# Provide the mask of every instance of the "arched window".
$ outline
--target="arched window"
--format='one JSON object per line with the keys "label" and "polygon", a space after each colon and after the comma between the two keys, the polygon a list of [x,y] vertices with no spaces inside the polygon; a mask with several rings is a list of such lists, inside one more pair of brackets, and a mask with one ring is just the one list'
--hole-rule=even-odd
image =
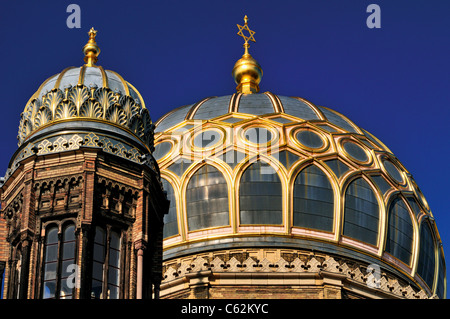
{"label": "arched window", "polygon": [[439,271],[437,283],[436,293],[438,297],[442,299],[446,297],[445,294],[445,287],[446,273],[446,269],[443,251],[442,247],[440,250],[439,248]]}
{"label": "arched window", "polygon": [[431,228],[428,222],[424,221],[421,225],[419,234],[420,238],[419,256],[417,272],[426,283],[431,290],[433,286],[436,262],[435,257],[435,244]]}
{"label": "arched window", "polygon": [[259,160],[249,166],[242,175],[239,192],[240,220],[240,224],[247,224],[276,225],[282,224],[282,187],[280,179],[276,171],[269,164],[262,164]]}
{"label": "arched window", "polygon": [[333,227],[334,205],[334,197],[332,188],[327,176],[317,166],[311,165],[299,172],[294,182],[293,197],[293,224],[294,226],[327,231],[332,231]]}
{"label": "arched window", "polygon": [[376,245],[378,236],[379,212],[379,206],[375,195],[369,184],[362,178],[357,178],[351,182],[347,189],[345,196],[344,218],[343,235],[374,245]]}
{"label": "arched window", "polygon": [[95,230],[93,257],[92,284],[91,289],[91,298],[98,299],[116,299],[120,298],[120,291],[121,287],[120,283],[121,255],[121,238],[120,234],[114,231],[106,231],[101,227],[97,226]]}
{"label": "arched window", "polygon": [[162,178],[161,180],[165,191],[167,192],[167,197],[170,203],[168,214],[164,215],[164,220],[163,237],[166,238],[178,234],[177,212],[176,205],[176,200],[174,190],[170,182]]}
{"label": "arched window", "polygon": [[45,251],[44,259],[43,298],[46,299],[54,298],[59,299],[71,299],[73,294],[73,290],[75,286],[73,274],[76,267],[75,260],[75,253],[76,249],[75,240],[75,226],[72,224],[67,224],[63,229],[61,240],[61,242],[58,237],[58,229],[56,226],[52,226],[46,230],[44,251]]}
{"label": "arched window", "polygon": [[386,252],[387,252],[409,265],[412,253],[413,235],[413,228],[411,218],[408,210],[404,203],[401,199],[397,198],[391,203],[388,214],[388,225],[386,247]]}
{"label": "arched window", "polygon": [[225,179],[222,173],[216,168],[210,165],[203,165],[190,179],[186,191],[186,208],[188,228],[190,231],[212,227],[229,225],[228,187]]}

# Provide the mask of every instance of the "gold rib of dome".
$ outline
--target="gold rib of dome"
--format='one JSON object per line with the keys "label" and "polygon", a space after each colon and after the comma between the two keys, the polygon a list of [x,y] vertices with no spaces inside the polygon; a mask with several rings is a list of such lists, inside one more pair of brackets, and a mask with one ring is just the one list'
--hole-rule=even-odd
{"label": "gold rib of dome", "polygon": [[122,76],[112,70],[105,70],[101,65],[96,65],[100,51],[96,41],[97,31],[92,27],[88,33],[89,39],[83,49],[85,64],[79,67],[68,67],[58,74],[54,75],[43,82],[27,103],[21,117],[18,135],[18,142],[19,146],[36,131],[62,120],[90,120],[112,123],[130,131],[138,137],[145,140],[148,132],[152,130],[151,118],[141,95],[133,85],[124,80]]}
{"label": "gold rib of dome", "polygon": [[[255,32],[248,27],[248,17],[244,16],[244,22],[245,22],[243,26],[236,24],[240,32],[236,33],[244,39],[244,53],[242,57],[236,62],[232,71],[232,75],[237,85],[237,92],[239,93],[248,94],[257,93],[260,91],[259,84],[261,80],[263,73],[262,69],[258,62],[250,55],[249,50],[250,45],[248,41],[256,42],[254,36]],[[246,31],[250,35],[244,35]]]}

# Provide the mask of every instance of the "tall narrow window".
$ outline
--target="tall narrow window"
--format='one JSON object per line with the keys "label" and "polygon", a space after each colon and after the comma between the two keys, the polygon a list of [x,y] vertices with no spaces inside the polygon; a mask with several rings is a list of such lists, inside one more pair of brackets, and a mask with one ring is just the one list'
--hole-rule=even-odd
{"label": "tall narrow window", "polygon": [[72,224],[68,224],[63,229],[61,240],[61,243],[58,238],[58,229],[56,226],[50,227],[47,231],[45,242],[44,270],[43,287],[43,298],[48,299],[52,298],[70,299],[72,298],[74,285],[71,284],[72,280],[71,276],[73,273],[74,268],[69,266],[75,265],[75,226]]}
{"label": "tall narrow window", "polygon": [[112,232],[111,237],[109,250],[108,275],[108,289],[109,299],[119,299],[120,267],[120,247],[121,241],[120,237],[116,232]]}
{"label": "tall narrow window", "polygon": [[96,227],[94,243],[93,256],[92,286],[91,293],[91,297],[97,299],[103,297],[102,292],[102,288],[104,268],[106,245],[106,235],[104,230],[100,227]]}
{"label": "tall narrow window", "polygon": [[75,225],[70,225],[65,228],[63,233],[62,256],[61,282],[60,299],[72,299],[74,285],[73,284],[72,278],[68,278],[73,274],[73,270],[72,266],[75,265]]}
{"label": "tall narrow window", "polygon": [[51,298],[55,298],[56,294],[57,284],[57,275],[58,253],[58,227],[52,227],[47,231],[45,243],[44,273],[44,293],[43,298],[46,299]]}
{"label": "tall narrow window", "polygon": [[121,236],[117,232],[111,231],[106,231],[100,227],[96,227],[94,243],[93,260],[92,279],[91,298],[98,299],[118,299],[120,295],[120,282]]}

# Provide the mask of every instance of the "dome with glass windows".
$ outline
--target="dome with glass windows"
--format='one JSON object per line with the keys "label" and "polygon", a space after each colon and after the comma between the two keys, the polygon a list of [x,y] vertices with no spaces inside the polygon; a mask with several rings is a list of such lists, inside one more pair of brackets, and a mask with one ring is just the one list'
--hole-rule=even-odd
{"label": "dome with glass windows", "polygon": [[[309,261],[304,260],[303,268],[298,267],[300,255],[315,254],[320,271],[330,270],[349,275],[350,280],[368,280],[363,271],[347,270],[349,265],[378,265],[383,274],[390,274],[378,283],[377,289],[405,297],[445,297],[446,281],[444,256],[441,240],[429,206],[411,174],[385,144],[342,114],[330,108],[317,105],[303,98],[282,96],[270,92],[258,93],[262,72],[259,65],[248,59],[250,65],[244,67],[248,46],[244,55],[236,64],[233,75],[238,85],[236,93],[224,96],[213,96],[178,108],[166,114],[155,123],[155,150],[153,154],[159,165],[163,184],[171,201],[169,213],[165,218],[164,239],[164,258],[167,285],[181,275],[194,271],[196,267],[224,272],[235,264],[234,273],[254,269],[265,269],[269,272],[307,271]],[[392,285],[393,278],[403,284],[399,286]],[[231,261],[239,250],[241,258]],[[201,257],[201,263],[194,262]],[[248,68],[256,69],[249,73]]]}

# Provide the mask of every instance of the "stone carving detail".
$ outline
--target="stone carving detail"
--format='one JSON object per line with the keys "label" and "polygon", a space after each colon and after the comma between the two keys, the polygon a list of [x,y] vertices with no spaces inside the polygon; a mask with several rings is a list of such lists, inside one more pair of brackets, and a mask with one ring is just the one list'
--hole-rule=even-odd
{"label": "stone carving detail", "polygon": [[136,135],[153,150],[154,128],[148,110],[141,107],[139,101],[118,92],[114,92],[108,88],[89,88],[79,83],[78,85],[66,87],[64,91],[55,88],[48,92],[42,97],[42,101],[38,99],[31,100],[21,115],[18,136],[18,145],[20,146],[29,135],[35,130],[42,126],[55,120],[59,120],[77,117],[81,117],[97,119],[108,122],[112,122],[127,128]]}
{"label": "stone carving detail", "polygon": [[397,296],[401,298],[416,299],[429,299],[424,290],[416,291],[409,285],[403,285],[397,279],[388,277],[386,273],[382,272],[379,279],[373,282],[373,276],[371,272],[367,271],[367,267],[362,265],[353,265],[350,267],[346,262],[337,260],[330,256],[326,256],[326,258],[317,258],[311,255],[307,257],[306,263],[298,257],[290,262],[282,257],[275,263],[265,258],[261,262],[251,256],[241,262],[234,256],[229,259],[223,254],[219,254],[208,258],[199,256],[189,260],[185,260],[178,263],[167,264],[163,266],[163,283],[167,283],[177,278],[181,278],[189,273],[197,273],[202,271],[209,270],[213,273],[244,273],[251,272],[270,273],[275,272],[298,273],[318,273],[325,272],[339,273],[346,276],[346,280],[357,284],[370,286],[371,289],[383,291]]}

